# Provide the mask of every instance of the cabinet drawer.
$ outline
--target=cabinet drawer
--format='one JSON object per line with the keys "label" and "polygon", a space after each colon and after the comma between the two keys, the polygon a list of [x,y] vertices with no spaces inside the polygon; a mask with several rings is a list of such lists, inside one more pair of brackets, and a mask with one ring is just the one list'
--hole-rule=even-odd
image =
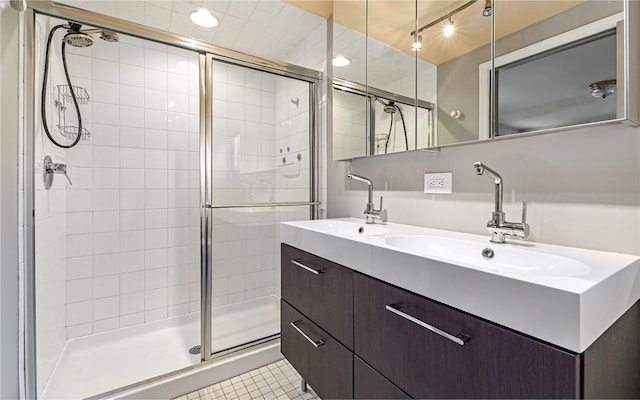
{"label": "cabinet drawer", "polygon": [[342,399],[353,398],[353,354],[324,331],[292,307],[285,301],[281,299],[281,352],[300,374],[312,387],[321,398],[332,399]]}
{"label": "cabinet drawer", "polygon": [[410,399],[410,397],[387,379],[364,362],[359,357],[354,357],[354,399]]}
{"label": "cabinet drawer", "polygon": [[357,355],[414,398],[579,398],[579,359],[577,355],[554,348],[420,296],[357,273],[354,277],[354,348]]}
{"label": "cabinet drawer", "polygon": [[353,272],[344,267],[287,245],[282,244],[281,261],[281,288],[282,298],[333,336],[349,349],[353,349]]}

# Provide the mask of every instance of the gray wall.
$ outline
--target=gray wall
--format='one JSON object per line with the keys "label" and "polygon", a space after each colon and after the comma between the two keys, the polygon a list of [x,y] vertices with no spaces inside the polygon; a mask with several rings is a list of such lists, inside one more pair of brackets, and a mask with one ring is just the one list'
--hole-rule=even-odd
{"label": "gray wall", "polygon": [[[508,221],[520,221],[522,199],[529,201],[528,222],[531,226],[531,234],[528,240],[570,246],[640,255],[640,129],[617,125],[476,143],[441,149],[440,153],[414,152],[361,159],[350,162],[330,162],[327,176],[329,217],[361,217],[366,201],[366,189],[357,182],[347,182],[345,176],[347,169],[373,179],[376,198],[384,194],[385,207],[389,212],[389,221],[393,222],[487,235],[485,227],[493,209],[493,183],[487,176],[475,176],[472,166],[474,161],[482,161],[502,174],[505,184],[505,210]],[[453,171],[453,195],[427,195],[422,192],[423,173]]]}
{"label": "gray wall", "polygon": [[0,227],[0,339],[0,399],[19,398],[18,383],[18,225],[18,58],[18,13],[7,7],[0,10],[0,92],[0,157]]}
{"label": "gray wall", "polygon": [[[479,64],[490,61],[490,47],[487,45],[437,66],[437,94],[438,104],[437,125],[438,139],[440,145],[470,141],[478,138],[479,78]],[[622,11],[622,2],[590,1],[507,36],[497,41],[496,46],[496,56],[500,56],[540,41]],[[465,117],[457,120],[452,118],[449,114],[453,110],[460,110]],[[496,26],[499,26],[504,17],[496,14]]]}

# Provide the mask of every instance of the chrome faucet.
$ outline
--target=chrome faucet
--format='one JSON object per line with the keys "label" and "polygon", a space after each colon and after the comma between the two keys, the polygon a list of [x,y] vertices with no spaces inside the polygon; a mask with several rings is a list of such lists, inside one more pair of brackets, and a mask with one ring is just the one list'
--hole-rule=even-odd
{"label": "chrome faucet", "polygon": [[480,162],[473,163],[477,175],[482,175],[486,172],[491,176],[494,181],[495,203],[495,209],[490,220],[487,224],[487,230],[491,233],[491,237],[490,241],[494,243],[505,243],[505,236],[514,236],[522,238],[528,237],[530,231],[530,227],[526,222],[527,201],[523,201],[522,218],[522,222],[513,223],[505,221],[505,214],[503,211],[503,184],[502,177],[495,171]]}
{"label": "chrome faucet", "polygon": [[365,217],[365,221],[367,224],[371,224],[375,223],[375,220],[380,220],[383,222],[387,222],[387,211],[382,209],[382,195],[380,198],[380,209],[376,210],[373,201],[373,184],[371,180],[367,178],[348,172],[346,177],[351,180],[356,180],[368,184],[368,200],[364,211]]}

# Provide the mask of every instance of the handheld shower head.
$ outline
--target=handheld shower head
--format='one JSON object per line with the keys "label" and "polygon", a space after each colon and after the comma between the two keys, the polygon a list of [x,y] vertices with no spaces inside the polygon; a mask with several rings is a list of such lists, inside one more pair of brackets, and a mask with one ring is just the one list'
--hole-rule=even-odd
{"label": "handheld shower head", "polygon": [[91,35],[87,33],[80,30],[82,25],[75,23],[69,22],[69,28],[66,35],[61,39],[67,44],[76,47],[82,48],[91,46],[93,43],[93,39]]}

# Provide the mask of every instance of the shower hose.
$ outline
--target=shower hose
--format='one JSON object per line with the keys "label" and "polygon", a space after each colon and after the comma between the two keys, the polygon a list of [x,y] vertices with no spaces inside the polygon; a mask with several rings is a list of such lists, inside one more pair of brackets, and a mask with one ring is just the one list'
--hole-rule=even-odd
{"label": "shower hose", "polygon": [[41,95],[41,116],[45,133],[54,145],[63,148],[72,148],[78,144],[82,135],[82,118],[75,92],[72,85],[67,66],[66,55],[66,42],[62,42],[61,50],[64,72],[67,84],[69,87],[78,121],[78,127],[77,136],[71,144],[61,144],[54,139],[49,129],[46,116],[46,95],[48,75],[50,46],[55,32],[59,29],[65,27],[63,24],[53,27],[49,33],[46,45],[43,81]]}

